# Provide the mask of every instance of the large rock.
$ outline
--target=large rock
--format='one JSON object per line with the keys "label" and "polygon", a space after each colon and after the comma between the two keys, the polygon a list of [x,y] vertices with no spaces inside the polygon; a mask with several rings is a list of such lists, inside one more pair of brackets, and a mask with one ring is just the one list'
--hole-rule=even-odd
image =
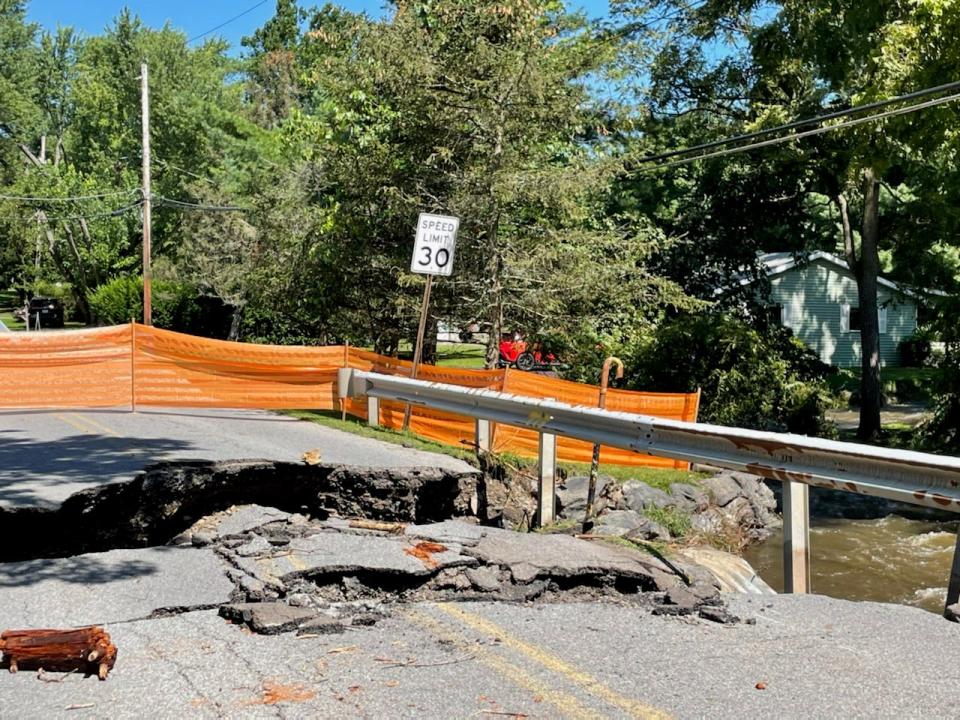
{"label": "large rock", "polygon": [[672,536],[669,530],[664,526],[654,521],[649,518],[643,517],[639,525],[635,528],[629,531],[626,536],[632,539],[636,539],[650,541],[654,540],[667,541],[671,540]]}
{"label": "large rock", "polygon": [[646,509],[657,507],[665,507],[672,504],[671,497],[664,491],[650,486],[640,480],[632,480],[624,483],[622,487],[623,503],[627,509],[637,512],[641,512]]}
{"label": "large rock", "polygon": [[[556,492],[561,508],[561,513],[565,518],[582,517],[585,512],[589,483],[589,476],[575,476],[567,478],[563,485],[558,487]],[[595,511],[599,511],[606,505],[603,494],[606,487],[614,481],[612,477],[605,475],[598,475],[595,493]]]}
{"label": "large rock", "polygon": [[693,513],[704,509],[709,506],[709,496],[704,490],[688,483],[676,483],[670,486],[670,497],[674,506],[683,511]]}
{"label": "large rock", "polygon": [[611,510],[599,517],[594,526],[593,530],[594,534],[613,536],[624,536],[640,528],[646,519],[638,513],[627,510]]}
{"label": "large rock", "polygon": [[709,495],[714,505],[719,507],[723,507],[727,505],[736,498],[743,496],[744,492],[743,487],[732,477],[728,474],[721,474],[705,479],[701,482],[701,486]]}

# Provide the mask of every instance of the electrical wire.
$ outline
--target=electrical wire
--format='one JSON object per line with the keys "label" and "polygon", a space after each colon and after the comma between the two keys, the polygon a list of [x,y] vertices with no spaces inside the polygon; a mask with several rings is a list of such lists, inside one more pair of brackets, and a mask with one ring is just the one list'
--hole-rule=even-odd
{"label": "electrical wire", "polygon": [[960,100],[960,92],[951,95],[893,110],[847,121],[833,125],[829,125],[760,142],[681,159],[655,165],[644,169],[649,170],[659,170],[691,163],[696,161],[728,156],[757,149],[771,146],[833,131],[910,113],[951,102]]}
{"label": "electrical wire", "polygon": [[214,180],[208,177],[205,177],[198,174],[175,165],[161,158],[156,158],[155,156],[154,161],[175,173],[180,173],[211,184],[216,184]]}
{"label": "electrical wire", "polygon": [[249,208],[237,206],[222,206],[201,204],[172,199],[161,196],[153,196],[153,199],[161,206],[177,207],[190,210],[195,210],[217,212],[248,212]]}
{"label": "electrical wire", "polygon": [[60,216],[45,216],[45,220],[48,222],[74,220],[78,220],[82,219],[87,220],[108,217],[118,217],[129,211],[142,205],[142,201],[138,201],[122,207],[109,211],[90,214],[83,214]]}
{"label": "electrical wire", "polygon": [[689,147],[643,157],[636,161],[641,164],[649,163],[706,150],[725,145],[754,139],[812,124],[817,124],[834,119],[875,109],[944,92],[960,89],[960,80],[923,89],[895,97],[800,120],[781,125]]}
{"label": "electrical wire", "polygon": [[196,41],[248,14],[259,7],[267,3],[270,0],[262,0],[262,1],[233,17],[210,29],[187,40],[187,44],[191,44]]}
{"label": "electrical wire", "polygon": [[127,190],[85,195],[62,197],[47,197],[25,196],[19,196],[0,194],[0,200],[4,200],[18,202],[69,202],[83,200],[104,198],[137,193],[140,189],[129,189]]}

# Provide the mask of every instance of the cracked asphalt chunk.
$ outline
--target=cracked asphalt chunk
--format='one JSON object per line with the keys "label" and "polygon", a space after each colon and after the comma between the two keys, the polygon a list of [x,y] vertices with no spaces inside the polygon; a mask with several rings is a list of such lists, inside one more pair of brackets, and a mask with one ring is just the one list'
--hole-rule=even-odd
{"label": "cracked asphalt chunk", "polygon": [[61,627],[108,623],[147,617],[159,610],[179,611],[187,609],[215,607],[229,600],[235,586],[226,576],[226,566],[212,550],[175,547],[154,547],[142,549],[115,550],[63,558],[33,560],[0,564],[0,628]]}
{"label": "cracked asphalt chunk", "polygon": [[249,575],[269,584],[275,585],[297,577],[324,576],[362,572],[369,572],[416,576],[426,576],[441,568],[474,565],[478,563],[474,558],[461,554],[461,547],[451,544],[445,551],[432,554],[431,558],[435,565],[431,566],[405,552],[410,543],[398,538],[330,532],[324,532],[291,541],[288,547],[276,552],[252,557],[233,557],[234,564]]}

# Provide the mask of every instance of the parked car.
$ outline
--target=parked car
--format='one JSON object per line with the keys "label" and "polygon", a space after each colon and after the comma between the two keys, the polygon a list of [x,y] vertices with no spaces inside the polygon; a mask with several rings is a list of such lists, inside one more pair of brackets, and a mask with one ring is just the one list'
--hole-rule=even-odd
{"label": "parked car", "polygon": [[42,297],[34,297],[29,301],[28,312],[30,329],[41,328],[62,328],[64,324],[64,308],[62,302],[56,298]]}

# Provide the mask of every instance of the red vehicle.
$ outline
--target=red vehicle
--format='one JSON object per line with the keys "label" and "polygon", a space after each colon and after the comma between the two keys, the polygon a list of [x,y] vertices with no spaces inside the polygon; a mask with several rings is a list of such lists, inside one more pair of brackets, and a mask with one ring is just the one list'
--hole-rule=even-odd
{"label": "red vehicle", "polygon": [[525,371],[546,369],[558,366],[561,361],[552,353],[544,350],[539,343],[528,344],[517,332],[512,334],[502,334],[499,346],[499,367],[513,367]]}

